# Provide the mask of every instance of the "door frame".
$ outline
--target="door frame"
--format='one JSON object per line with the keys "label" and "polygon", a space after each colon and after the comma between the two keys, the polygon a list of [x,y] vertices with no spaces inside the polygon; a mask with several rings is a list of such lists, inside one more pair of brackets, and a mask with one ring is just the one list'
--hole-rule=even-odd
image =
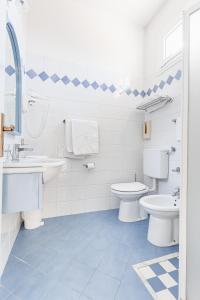
{"label": "door frame", "polygon": [[183,46],[184,44],[183,67],[183,71],[184,75],[183,80],[183,91],[182,114],[182,140],[181,171],[181,190],[180,213],[180,250],[179,257],[180,261],[179,278],[179,300],[186,300],[187,294],[187,210],[188,188],[188,128],[188,122],[189,100],[189,50],[190,28],[190,16],[194,13],[200,9],[200,2],[183,12],[184,27]]}

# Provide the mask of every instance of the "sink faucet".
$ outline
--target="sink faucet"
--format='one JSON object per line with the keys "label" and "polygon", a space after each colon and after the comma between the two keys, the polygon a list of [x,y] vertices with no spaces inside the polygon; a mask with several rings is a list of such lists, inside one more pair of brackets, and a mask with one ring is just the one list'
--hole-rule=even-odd
{"label": "sink faucet", "polygon": [[177,197],[180,198],[180,189],[181,188],[177,187],[172,194],[173,197]]}
{"label": "sink faucet", "polygon": [[15,144],[13,145],[12,154],[12,161],[18,161],[19,159],[19,153],[23,151],[33,151],[33,148],[24,147],[23,145],[23,147],[19,144]]}

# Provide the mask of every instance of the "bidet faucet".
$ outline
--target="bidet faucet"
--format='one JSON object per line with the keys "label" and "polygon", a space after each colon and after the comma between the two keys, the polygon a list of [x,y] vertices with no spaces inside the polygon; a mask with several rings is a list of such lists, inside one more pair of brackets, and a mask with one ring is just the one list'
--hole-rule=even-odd
{"label": "bidet faucet", "polygon": [[180,198],[180,189],[181,188],[177,187],[172,194],[173,197],[177,197]]}
{"label": "bidet faucet", "polygon": [[13,145],[12,154],[12,161],[18,161],[19,159],[19,153],[23,151],[33,151],[33,148],[23,147],[19,144],[15,144]]}

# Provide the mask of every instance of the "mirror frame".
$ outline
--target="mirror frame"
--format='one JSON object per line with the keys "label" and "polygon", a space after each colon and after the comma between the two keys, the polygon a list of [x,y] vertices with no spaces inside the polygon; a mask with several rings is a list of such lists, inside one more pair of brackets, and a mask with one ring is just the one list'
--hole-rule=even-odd
{"label": "mirror frame", "polygon": [[21,126],[22,115],[21,117],[22,111],[22,69],[20,52],[17,38],[13,25],[8,21],[6,25],[7,32],[10,40],[13,53],[14,60],[15,66],[16,86],[15,106],[15,125],[15,129],[11,132],[10,133],[14,135],[20,135],[21,133]]}

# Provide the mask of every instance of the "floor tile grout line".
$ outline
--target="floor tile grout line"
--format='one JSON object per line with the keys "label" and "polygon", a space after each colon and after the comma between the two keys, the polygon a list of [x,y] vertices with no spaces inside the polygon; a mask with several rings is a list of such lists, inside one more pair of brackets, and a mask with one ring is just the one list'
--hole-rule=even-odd
{"label": "floor tile grout line", "polygon": [[83,290],[81,294],[85,295],[84,294],[84,293],[92,279],[93,278],[95,273],[96,273],[97,269],[98,268],[95,268],[93,274],[92,272],[91,276]]}
{"label": "floor tile grout line", "polygon": [[5,296],[7,297],[2,300],[7,300],[10,296],[14,296],[16,299],[17,300],[22,300],[22,299],[18,297],[15,293],[13,293],[9,294],[8,296]]}
{"label": "floor tile grout line", "polygon": [[119,292],[122,282],[122,279],[119,284],[118,288],[116,292],[113,300],[116,300],[116,298]]}
{"label": "floor tile grout line", "polygon": [[[8,291],[8,295],[3,299],[1,300],[5,300],[13,294],[12,292],[8,290],[7,289],[7,288],[6,288],[2,285],[1,287],[5,289],[6,289],[6,292],[7,291]],[[20,299],[19,298],[19,300],[20,300]]]}

